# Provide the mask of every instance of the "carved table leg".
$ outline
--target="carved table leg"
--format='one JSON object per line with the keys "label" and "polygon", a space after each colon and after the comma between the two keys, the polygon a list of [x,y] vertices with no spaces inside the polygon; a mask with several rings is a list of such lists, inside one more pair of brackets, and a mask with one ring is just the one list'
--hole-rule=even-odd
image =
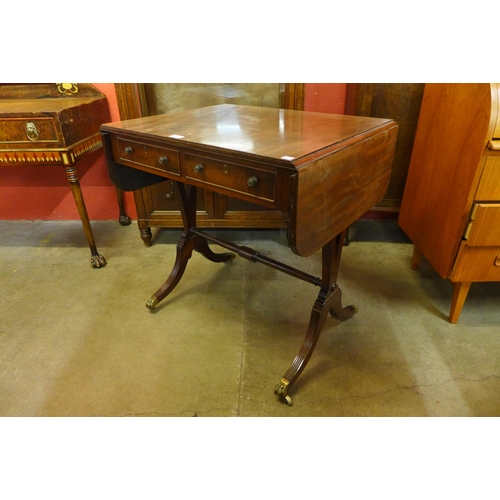
{"label": "carved table leg", "polygon": [[174,289],[182,277],[186,268],[188,260],[192,257],[191,256],[194,249],[213,262],[225,262],[233,259],[236,254],[228,253],[216,254],[210,249],[206,240],[200,236],[192,232],[191,228],[195,229],[196,221],[196,187],[192,186],[187,186],[187,190],[184,184],[178,182],[178,188],[181,200],[181,213],[183,222],[184,230],[177,245],[177,251],[176,260],[172,271],[169,277],[165,282],[149,300],[146,305],[148,309],[153,310],[158,304],[162,300]]}
{"label": "carved table leg", "polygon": [[106,261],[104,257],[98,253],[90,224],[79,181],[76,173],[76,169],[74,165],[65,166],[65,170],[80,217],[89,245],[91,252],[91,264],[93,268],[98,268],[106,266]]}
{"label": "carved table leg", "polygon": [[305,367],[313,352],[325,322],[329,313],[341,321],[351,318],[357,311],[355,306],[342,307],[341,300],[341,290],[335,283],[338,273],[342,246],[345,239],[345,233],[341,233],[322,249],[322,286],[311,312],[310,320],[305,339],[298,353],[290,367],[277,385],[274,392],[278,397],[289,405],[293,403],[287,391],[297,379]]}
{"label": "carved table leg", "polygon": [[145,246],[149,248],[152,244],[152,232],[147,222],[145,221],[138,220],[137,222],[140,233],[140,236],[143,241]]}

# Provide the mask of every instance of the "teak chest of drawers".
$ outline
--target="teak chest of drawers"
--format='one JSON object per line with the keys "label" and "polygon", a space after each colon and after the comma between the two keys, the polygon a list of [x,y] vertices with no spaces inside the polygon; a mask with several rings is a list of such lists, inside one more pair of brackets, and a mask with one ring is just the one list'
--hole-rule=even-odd
{"label": "teak chest of drawers", "polygon": [[[353,306],[342,307],[340,290],[336,282],[344,234],[348,226],[379,201],[389,182],[398,126],[392,120],[232,105],[215,106],[106,124],[101,127],[106,158],[111,179],[122,190],[135,190],[168,179],[175,181],[182,201],[181,210],[184,228],[177,246],[177,257],[171,275],[146,304],[152,310],[173,290],[181,278],[194,249],[216,263],[234,258],[232,253],[215,254],[206,242],[213,242],[249,260],[261,263],[319,287],[320,291],[312,311],[306,338],[296,358],[275,389],[275,394],[290,404],[288,390],[302,371],[312,353],[329,312],[342,320],[349,318],[356,312]],[[250,248],[238,246],[199,230],[196,225],[196,188],[206,188],[221,194],[256,203],[280,211],[288,222],[288,238],[291,249],[298,255],[306,257],[322,250],[322,276],[316,277],[269,258]]]}
{"label": "teak chest of drawers", "polygon": [[448,278],[455,286],[449,317],[451,323],[457,322],[472,282],[491,281],[500,281],[500,84],[426,84],[408,176],[399,219],[399,224],[415,245],[411,266],[416,270],[421,256],[425,257],[442,278]]}

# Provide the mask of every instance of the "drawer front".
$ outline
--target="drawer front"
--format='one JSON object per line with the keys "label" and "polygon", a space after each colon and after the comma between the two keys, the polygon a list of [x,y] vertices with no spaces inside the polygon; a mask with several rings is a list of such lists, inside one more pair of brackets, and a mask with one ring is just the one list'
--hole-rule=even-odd
{"label": "drawer front", "polygon": [[450,278],[453,281],[500,281],[500,246],[496,247],[469,247],[466,242],[463,242],[460,248],[456,262]]}
{"label": "drawer front", "polygon": [[152,168],[159,171],[168,172],[176,175],[180,175],[180,168],[179,155],[176,150],[125,139],[117,138],[118,154],[116,161],[130,166],[142,166]]}
{"label": "drawer front", "polygon": [[500,203],[475,203],[471,214],[470,221],[465,234],[465,238],[470,246],[500,246]]}
{"label": "drawer front", "polygon": [[22,118],[2,118],[0,121],[0,143],[16,143],[31,144],[39,142],[51,142],[58,143],[58,138],[56,128],[53,118],[36,118],[32,119]]}
{"label": "drawer front", "polygon": [[496,201],[500,202],[500,156],[488,156],[486,159],[480,181],[475,198],[478,201]]}
{"label": "drawer front", "polygon": [[227,190],[243,193],[251,197],[273,202],[276,200],[276,172],[253,167],[236,164],[185,153],[183,157],[186,178],[198,181],[209,186],[223,188]]}

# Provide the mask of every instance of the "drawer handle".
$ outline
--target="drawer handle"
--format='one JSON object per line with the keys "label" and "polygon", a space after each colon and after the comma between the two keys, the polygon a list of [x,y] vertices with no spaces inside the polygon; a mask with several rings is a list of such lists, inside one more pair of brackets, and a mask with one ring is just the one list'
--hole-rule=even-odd
{"label": "drawer handle", "polygon": [[500,267],[500,256],[499,254],[496,258],[495,263],[494,261],[494,265],[497,267]]}
{"label": "drawer handle", "polygon": [[126,147],[125,149],[125,153],[127,154],[131,154],[133,150],[132,147],[128,146],[130,147]]}
{"label": "drawer handle", "polygon": [[38,140],[39,136],[39,133],[37,129],[35,124],[32,122],[27,122],[26,125],[26,132],[27,136],[30,141],[34,141]]}
{"label": "drawer handle", "polygon": [[255,176],[251,176],[247,181],[247,185],[250,187],[256,186],[258,183],[258,178]]}
{"label": "drawer handle", "polygon": [[203,164],[197,164],[196,166],[195,164],[194,171],[198,173],[203,171],[204,167]]}
{"label": "drawer handle", "polygon": [[167,163],[168,159],[168,157],[164,156],[160,156],[159,159],[160,164],[162,164]]}

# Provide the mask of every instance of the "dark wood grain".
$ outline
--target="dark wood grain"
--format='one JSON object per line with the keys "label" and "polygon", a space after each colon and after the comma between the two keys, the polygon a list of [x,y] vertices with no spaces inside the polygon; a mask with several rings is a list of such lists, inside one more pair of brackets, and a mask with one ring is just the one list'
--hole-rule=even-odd
{"label": "dark wood grain", "polygon": [[[162,147],[180,154],[180,176],[184,182],[206,188],[209,179],[209,188],[215,192],[277,209],[290,216],[289,229],[290,245],[295,252],[304,256],[311,255],[372,207],[383,195],[389,180],[398,126],[392,120],[223,104],[216,106],[129,120],[101,126],[101,130],[112,135],[113,156],[116,162],[173,179],[178,179],[158,165],[153,167],[145,164],[142,151],[136,156],[124,153],[128,140],[134,151],[134,144],[148,145],[156,151]],[[262,182],[274,182],[273,186],[263,187],[260,183],[253,193],[245,184],[246,176],[250,177],[254,174]],[[206,159],[204,172],[195,175],[192,169],[194,165],[186,159],[193,157]],[[231,166],[225,175],[222,170],[226,163]]]}
{"label": "dark wood grain", "polygon": [[[245,200],[228,197],[206,189],[199,191],[197,199],[197,220],[200,227],[251,228],[287,228],[288,221],[282,212],[270,209]],[[183,223],[180,214],[179,194],[171,181],[143,188],[140,193],[134,193],[141,237],[147,246],[151,245],[151,227],[182,227]],[[163,100],[171,98],[160,91],[157,84],[131,83],[115,84],[121,119],[125,120],[138,117],[156,115],[165,112],[158,108]],[[303,110],[304,105],[304,83],[299,83],[273,84],[283,89],[278,108]],[[192,84],[178,84],[188,89]],[[232,104],[251,104],[249,101]],[[245,87],[252,92],[252,84]],[[186,107],[202,107],[192,106],[187,102]],[[260,88],[260,84],[255,84],[255,88]],[[206,105],[218,104],[214,102]]]}

